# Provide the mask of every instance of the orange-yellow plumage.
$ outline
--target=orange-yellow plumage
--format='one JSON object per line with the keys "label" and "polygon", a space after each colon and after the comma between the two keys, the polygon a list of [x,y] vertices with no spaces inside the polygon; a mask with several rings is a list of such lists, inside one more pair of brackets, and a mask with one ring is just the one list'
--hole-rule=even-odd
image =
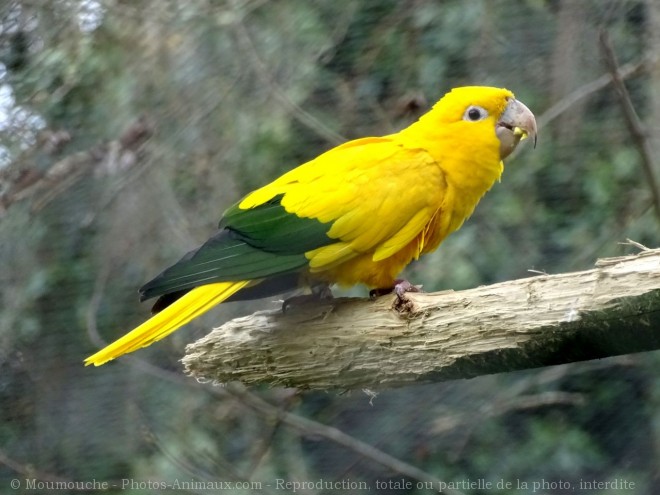
{"label": "orange-yellow plumage", "polygon": [[251,193],[227,211],[221,225],[224,229],[197,251],[189,254],[143,288],[143,297],[190,291],[123,338],[88,359],[85,364],[99,364],[158,340],[218,303],[251,290],[258,296],[257,285],[285,281],[288,289],[294,279],[288,274],[299,273],[302,280],[350,285],[361,283],[373,288],[391,287],[396,277],[409,262],[433,250],[471,214],[479,200],[502,175],[502,161],[525,136],[536,135],[536,124],[530,111],[507,90],[483,87],[467,87],[453,90],[416,122],[399,132],[387,136],[358,139],[332,149]]}

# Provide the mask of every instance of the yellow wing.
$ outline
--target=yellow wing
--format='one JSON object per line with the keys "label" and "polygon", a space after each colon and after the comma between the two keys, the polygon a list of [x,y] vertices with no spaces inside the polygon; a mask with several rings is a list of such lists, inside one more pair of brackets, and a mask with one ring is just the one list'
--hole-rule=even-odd
{"label": "yellow wing", "polygon": [[312,272],[320,272],[336,266],[359,255],[371,253],[373,261],[383,260],[393,255],[421,234],[441,206],[446,188],[445,177],[439,165],[425,150],[405,147],[393,136],[359,139],[333,149],[284,175],[270,184],[246,196],[239,204],[239,208],[246,209],[256,207],[281,194],[281,204],[288,212],[304,218],[312,218],[331,225],[327,235],[338,242],[306,252]]}

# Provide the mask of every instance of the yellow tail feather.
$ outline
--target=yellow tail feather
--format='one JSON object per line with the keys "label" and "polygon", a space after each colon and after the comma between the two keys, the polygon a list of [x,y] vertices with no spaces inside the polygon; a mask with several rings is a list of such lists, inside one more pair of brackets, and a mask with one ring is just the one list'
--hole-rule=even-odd
{"label": "yellow tail feather", "polygon": [[165,337],[193,319],[199,316],[249,284],[252,281],[238,281],[236,282],[221,282],[200,286],[190,291],[170,305],[130,332],[86,359],[85,366],[92,364],[99,366],[122,355],[147,346]]}

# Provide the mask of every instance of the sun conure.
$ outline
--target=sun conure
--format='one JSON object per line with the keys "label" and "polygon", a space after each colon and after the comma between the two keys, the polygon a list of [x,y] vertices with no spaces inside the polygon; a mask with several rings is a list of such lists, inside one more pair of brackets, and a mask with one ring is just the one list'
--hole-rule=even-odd
{"label": "sun conure", "polygon": [[217,232],[199,248],[189,253],[140,289],[141,300],[159,296],[154,308],[155,315],[132,331],[85,360],[85,364],[99,365],[161,339],[221,302],[270,296],[304,285],[315,287],[336,283],[343,285],[363,284],[375,289],[393,289],[398,275],[407,264],[434,249],[469,217],[480,199],[502,175],[502,160],[513,151],[521,139],[530,136],[536,141],[536,121],[531,111],[508,90],[489,87],[460,87],[448,93],[415,123],[396,133],[380,137],[367,137],[342,144],[301,165],[261,188],[250,193],[224,213]]}

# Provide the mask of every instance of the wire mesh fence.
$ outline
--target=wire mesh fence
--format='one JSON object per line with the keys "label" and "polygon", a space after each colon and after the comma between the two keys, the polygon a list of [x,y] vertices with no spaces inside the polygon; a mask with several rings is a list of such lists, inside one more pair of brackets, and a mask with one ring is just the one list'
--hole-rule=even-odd
{"label": "wire mesh fence", "polygon": [[[184,345],[230,318],[282,304],[272,299],[224,305],[161,343],[100,369],[83,368],[82,359],[146,318],[150,309],[138,303],[136,288],[212,234],[224,209],[253,189],[347,139],[393,133],[411,123],[452,87],[474,84],[508,87],[535,112],[541,128],[537,150],[523,149],[508,159],[502,181],[484,198],[470,220],[435,252],[408,268],[406,277],[428,290],[457,289],[528,276],[530,270],[554,273],[589,268],[598,257],[632,252],[626,237],[655,248],[660,242],[656,198],[660,142],[660,9],[654,0],[516,1],[233,1],[6,0],[0,4],[0,276],[0,485],[14,489],[203,493],[208,487],[234,493],[351,493],[369,491],[376,493],[501,493],[659,492],[658,405],[660,386],[657,352],[460,381],[341,394],[201,385],[180,373]],[[641,139],[630,131],[621,96],[611,83],[618,72],[644,129]],[[607,33],[617,59],[608,67],[601,34]],[[96,480],[109,485],[72,485]],[[366,295],[359,287],[349,294]]]}

